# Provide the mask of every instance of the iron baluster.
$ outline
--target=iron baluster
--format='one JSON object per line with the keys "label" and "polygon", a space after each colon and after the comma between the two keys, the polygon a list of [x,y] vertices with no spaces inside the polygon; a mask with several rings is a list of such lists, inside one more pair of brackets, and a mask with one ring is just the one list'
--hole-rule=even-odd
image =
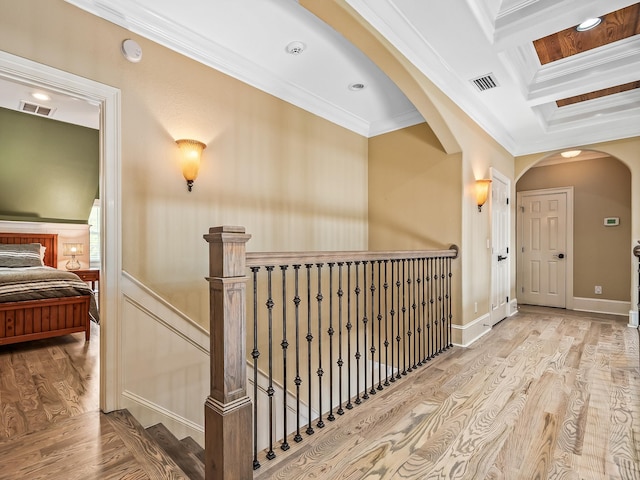
{"label": "iron baluster", "polygon": [[343,373],[342,368],[344,363],[343,358],[343,287],[342,289],[343,282],[342,278],[343,274],[343,262],[338,262],[338,283],[339,281],[337,296],[338,294],[338,323],[339,327],[338,344],[338,387],[339,391],[338,395],[339,399],[339,406],[337,412],[339,415],[343,415],[344,411],[342,407],[343,399],[342,382],[343,384]]}
{"label": "iron baluster", "polygon": [[275,433],[273,427],[273,397],[275,392],[273,386],[273,308],[274,304],[272,296],[272,274],[274,267],[272,266],[266,266],[267,276],[267,290],[268,296],[266,304],[268,315],[268,380],[269,384],[267,389],[267,393],[269,401],[269,449],[265,457],[270,460],[276,457],[273,447],[274,437]]}
{"label": "iron baluster", "polygon": [[321,275],[323,264],[318,262],[316,265],[317,270],[318,292],[316,296],[318,311],[318,367],[317,371],[318,381],[318,404],[319,406],[318,411],[319,419],[316,425],[319,428],[323,428],[325,425],[322,417],[323,413],[322,404],[323,406],[322,395],[322,382],[324,371],[322,367],[322,302],[323,298],[322,291],[322,284]]}
{"label": "iron baluster", "polygon": [[[385,379],[384,386],[390,386],[389,377],[389,344],[388,335],[389,331],[388,318],[388,289],[389,285],[387,281],[387,272],[388,260],[384,260],[384,307],[385,315],[384,313],[385,327],[385,338],[384,342],[385,350]],[[393,268],[393,262],[392,265]],[[393,353],[392,356],[393,359]]]}
{"label": "iron baluster", "polygon": [[347,399],[346,409],[352,409],[353,405],[351,402],[351,335],[352,328],[351,315],[351,266],[352,262],[347,262],[347,322],[346,326],[347,330]]}
{"label": "iron baluster", "polygon": [[403,284],[400,279],[401,275],[400,268],[401,270],[401,260],[397,260],[397,269],[396,290],[398,315],[397,319],[396,332],[397,368],[396,379],[401,379],[401,367],[400,354],[401,354],[400,341],[403,339],[400,335],[400,288]]}
{"label": "iron baluster", "polygon": [[258,417],[257,413],[258,405],[258,381],[257,377],[258,373],[258,359],[260,355],[258,347],[258,309],[257,274],[261,267],[251,267],[253,282],[253,307],[254,313],[253,317],[254,321],[253,330],[253,347],[252,351],[253,365],[253,416],[254,420],[253,425],[253,469],[256,470],[262,466],[258,460],[257,451]]}
{"label": "iron baluster", "polygon": [[308,393],[308,422],[306,432],[309,435],[315,434],[312,425],[312,379],[312,342],[313,338],[312,331],[311,304],[311,269],[314,264],[305,264],[307,271],[307,333],[306,337],[307,343],[307,349],[308,361],[307,365]]}
{"label": "iron baluster", "polygon": [[407,375],[407,294],[406,290],[407,274],[407,262],[404,258],[402,261],[402,375]]}
{"label": "iron baluster", "polygon": [[360,348],[360,337],[359,333],[360,319],[359,314],[360,298],[359,296],[361,291],[359,285],[359,267],[360,261],[355,261],[355,277],[356,283],[355,287],[356,301],[356,311],[355,315],[356,319],[356,350],[355,354],[356,364],[356,396],[355,403],[359,405],[362,401],[360,395],[360,360],[361,356],[359,346]]}
{"label": "iron baluster", "polygon": [[[382,381],[382,320],[381,299],[382,289],[377,288],[378,297],[378,312],[377,316],[378,324],[378,345],[377,349],[378,353],[378,383],[377,390],[383,390]],[[382,278],[381,271],[382,261],[379,259],[377,263],[378,267],[378,282],[379,284]]]}
{"label": "iron baluster", "polygon": [[296,375],[294,381],[296,388],[296,434],[293,440],[300,443],[303,439],[300,432],[301,401],[300,396],[300,389],[302,381],[300,374],[300,349],[299,308],[301,301],[299,294],[299,273],[301,266],[300,264],[294,264],[294,291],[295,321],[296,364]]}
{"label": "iron baluster", "polygon": [[286,306],[287,302],[286,293],[286,272],[289,266],[285,265],[280,266],[282,277],[282,327],[283,331],[282,333],[283,339],[281,343],[283,360],[283,441],[280,448],[284,451],[287,451],[290,447],[287,440],[288,425],[287,424],[287,377],[287,350],[289,345],[287,338],[287,319],[286,314],[287,310]]}
{"label": "iron baluster", "polygon": [[452,310],[451,285],[452,281],[452,261],[450,257],[447,259],[448,265],[448,288],[447,286],[448,293],[447,297],[448,301],[448,348],[453,347],[452,340],[452,317],[453,319]]}
{"label": "iron baluster", "polygon": [[333,322],[333,271],[334,263],[328,263],[329,269],[329,328],[327,332],[329,336],[329,391],[330,389],[329,398],[329,413],[327,419],[334,422],[335,418],[333,411],[333,381],[334,377],[333,358],[333,345],[334,341],[333,337],[334,333]]}

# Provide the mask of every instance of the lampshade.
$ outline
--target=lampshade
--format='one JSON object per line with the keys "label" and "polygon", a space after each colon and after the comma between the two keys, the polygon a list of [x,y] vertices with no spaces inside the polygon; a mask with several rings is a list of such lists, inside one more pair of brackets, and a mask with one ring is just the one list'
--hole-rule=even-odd
{"label": "lampshade", "polygon": [[76,259],[76,255],[82,255],[83,251],[83,243],[63,243],[63,255],[72,257],[66,264],[67,270],[80,270],[81,266],[80,262]]}
{"label": "lampshade", "polygon": [[69,256],[82,255],[83,253],[83,244],[81,243],[64,243],[63,246],[63,255],[65,256]]}
{"label": "lampshade", "polygon": [[485,203],[488,197],[489,187],[491,183],[491,179],[480,179],[476,181],[476,185],[475,185],[478,210],[481,211],[481,208]]}
{"label": "lampshade", "polygon": [[176,141],[176,144],[180,147],[181,156],[180,160],[183,174],[188,186],[188,190],[191,191],[194,181],[197,177],[200,165],[202,152],[206,147],[206,145],[200,141],[188,139],[181,139]]}

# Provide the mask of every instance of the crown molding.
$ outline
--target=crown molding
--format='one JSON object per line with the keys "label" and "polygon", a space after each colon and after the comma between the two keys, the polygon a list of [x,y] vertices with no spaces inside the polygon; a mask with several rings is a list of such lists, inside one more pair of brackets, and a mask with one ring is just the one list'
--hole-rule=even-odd
{"label": "crown molding", "polygon": [[421,116],[417,111],[409,112],[393,119],[372,123],[280,77],[221,45],[205,38],[147,9],[131,3],[120,0],[113,0],[107,3],[97,0],[64,0],[72,5],[118,25],[130,31],[188,57],[280,99],[363,136],[370,136],[370,132],[383,133],[401,128],[410,124],[420,123],[415,118]]}

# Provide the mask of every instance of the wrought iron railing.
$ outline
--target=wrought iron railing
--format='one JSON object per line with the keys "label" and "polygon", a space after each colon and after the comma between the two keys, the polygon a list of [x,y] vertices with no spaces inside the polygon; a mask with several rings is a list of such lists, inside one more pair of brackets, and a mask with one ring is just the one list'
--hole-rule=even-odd
{"label": "wrought iron railing", "polygon": [[[220,227],[206,236],[211,248],[212,334],[212,393],[207,402],[207,422],[219,425],[231,405],[240,404],[243,411],[250,405],[253,447],[250,465],[254,469],[290,448],[291,442],[301,442],[332,421],[418,368],[451,346],[452,304],[452,261],[458,254],[457,247],[435,251],[260,253],[244,253],[244,243],[250,237],[237,227]],[[215,363],[214,348],[230,349],[221,340],[238,343],[246,331],[247,346],[239,346],[239,355],[250,353],[250,397],[245,396],[246,379],[235,379],[243,369],[238,359],[226,354]],[[224,402],[224,385],[216,375],[223,372],[242,387],[242,399]],[[226,447],[209,448],[207,443],[207,472],[221,470]],[[242,268],[248,274],[250,285],[248,299],[238,281]],[[225,268],[216,262],[236,262],[224,278]],[[206,478],[245,478],[247,472],[224,476]],[[249,312],[245,328],[245,306]],[[225,295],[225,284],[231,287]],[[243,295],[232,293],[241,290]]]}

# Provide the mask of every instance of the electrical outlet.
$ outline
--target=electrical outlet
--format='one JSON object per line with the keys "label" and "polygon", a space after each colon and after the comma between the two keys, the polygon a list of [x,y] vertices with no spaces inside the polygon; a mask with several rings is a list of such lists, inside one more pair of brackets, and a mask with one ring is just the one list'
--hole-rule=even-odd
{"label": "electrical outlet", "polygon": [[595,286],[595,290],[594,293],[597,294],[602,294],[602,286],[597,286],[599,285]]}

